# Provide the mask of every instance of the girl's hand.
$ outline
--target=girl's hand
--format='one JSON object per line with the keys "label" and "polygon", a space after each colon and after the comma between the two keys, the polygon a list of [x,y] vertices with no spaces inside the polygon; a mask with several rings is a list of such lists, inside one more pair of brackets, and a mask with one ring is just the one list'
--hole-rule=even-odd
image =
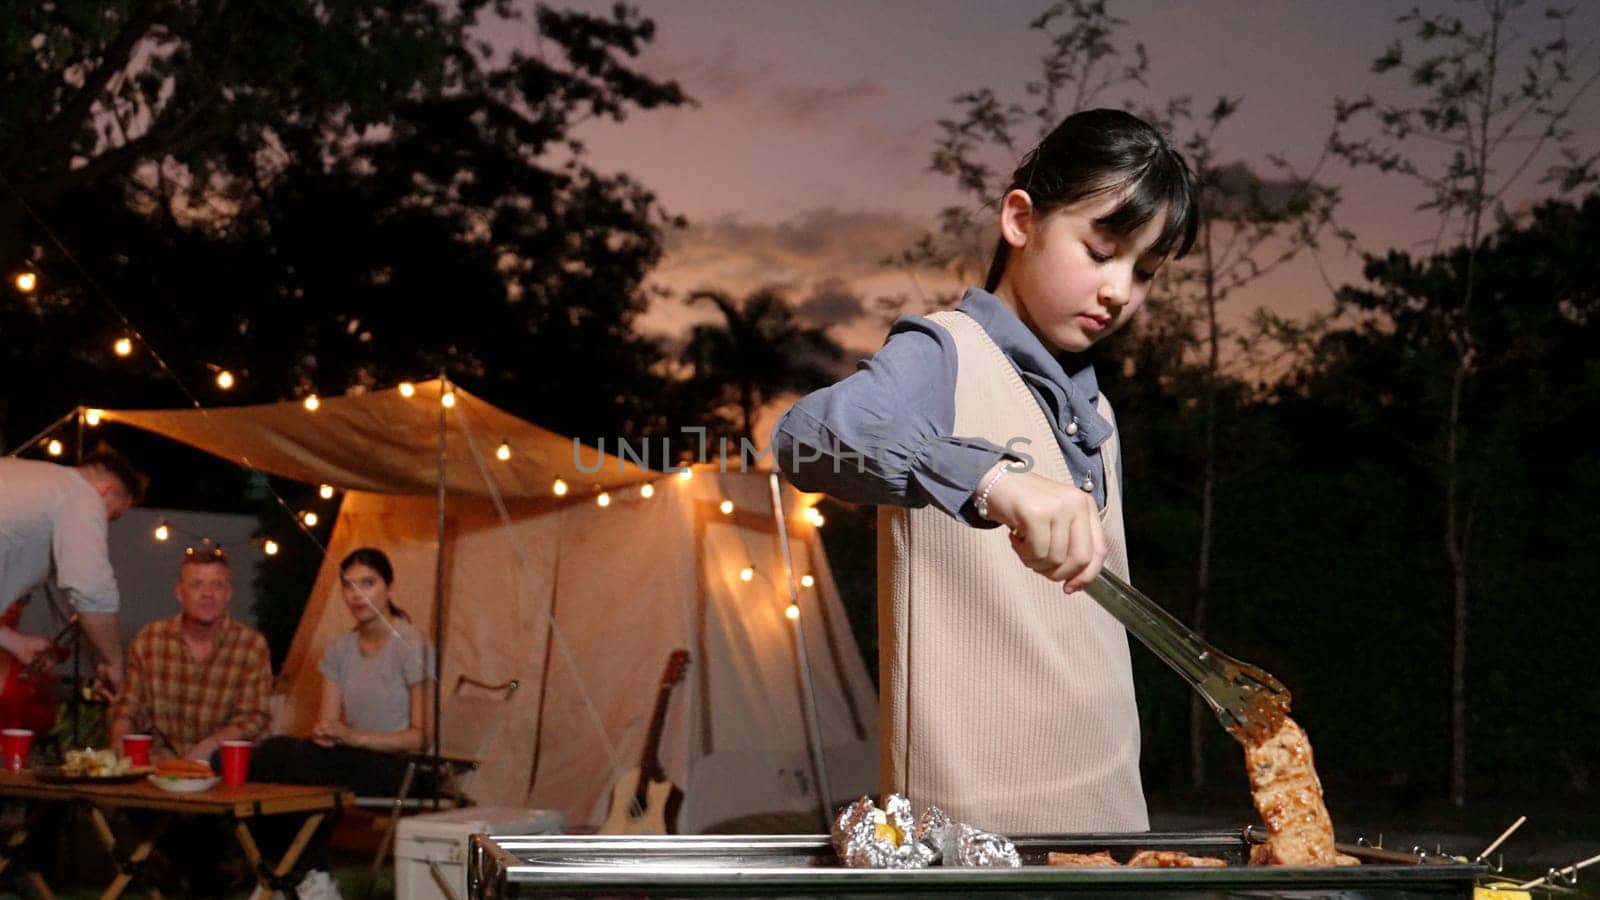
{"label": "girl's hand", "polygon": [[[987,503],[989,519],[1010,529],[1012,549],[1027,567],[1063,584],[1066,593],[1082,590],[1096,577],[1107,558],[1108,546],[1093,496],[1075,486],[1060,483],[1031,472],[1008,472],[990,486]],[[988,485],[996,470],[992,469],[979,484]],[[1001,461],[995,468],[1009,464]]]}
{"label": "girl's hand", "polygon": [[315,742],[326,747],[336,746],[346,743],[350,732],[349,726],[338,720],[324,720],[316,723],[312,729],[312,737]]}

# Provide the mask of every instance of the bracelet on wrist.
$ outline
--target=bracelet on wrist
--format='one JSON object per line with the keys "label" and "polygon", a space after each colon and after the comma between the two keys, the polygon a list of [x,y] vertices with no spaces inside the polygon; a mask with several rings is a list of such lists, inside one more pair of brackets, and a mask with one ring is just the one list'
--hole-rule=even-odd
{"label": "bracelet on wrist", "polygon": [[994,487],[1010,470],[1009,463],[999,466],[980,488],[974,503],[975,509],[979,517],[987,521],[995,521],[990,518],[988,502],[990,494]]}

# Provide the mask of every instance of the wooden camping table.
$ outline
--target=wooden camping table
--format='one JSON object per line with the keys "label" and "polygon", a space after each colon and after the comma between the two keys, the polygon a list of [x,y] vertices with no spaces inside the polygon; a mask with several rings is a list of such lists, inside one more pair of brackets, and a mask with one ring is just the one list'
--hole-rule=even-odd
{"label": "wooden camping table", "polygon": [[[103,900],[118,897],[126,890],[173,815],[219,815],[226,818],[258,881],[251,898],[265,898],[273,891],[272,880],[288,875],[326,814],[352,802],[350,793],[339,787],[250,783],[238,786],[218,786],[206,791],[188,794],[165,791],[145,781],[100,784],[83,782],[63,783],[42,781],[25,771],[21,773],[0,772],[0,797],[60,804],[82,802],[89,806],[95,831],[114,863],[117,873],[102,895]],[[249,827],[250,820],[262,816],[301,814],[306,817],[290,846],[275,864],[264,861]],[[117,809],[150,811],[161,814],[139,834],[132,850],[121,856],[106,813]],[[20,850],[33,819],[31,814],[20,828],[0,841],[0,871],[4,870],[14,854]],[[29,873],[36,887],[45,887],[36,874]]]}

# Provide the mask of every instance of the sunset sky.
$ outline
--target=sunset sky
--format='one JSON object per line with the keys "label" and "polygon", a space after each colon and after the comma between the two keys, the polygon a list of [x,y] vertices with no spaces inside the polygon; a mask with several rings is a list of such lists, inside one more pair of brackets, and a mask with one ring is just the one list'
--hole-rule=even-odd
{"label": "sunset sky", "polygon": [[[688,217],[692,227],[674,236],[654,282],[680,292],[710,286],[741,293],[762,284],[784,284],[794,302],[861,355],[881,344],[884,322],[859,315],[861,297],[902,294],[914,303],[938,286],[936,272],[917,278],[879,263],[934,226],[937,210],[960,200],[947,180],[927,170],[939,118],[953,113],[956,94],[987,85],[1005,99],[1024,100],[1022,86],[1036,75],[1044,41],[1027,23],[1049,5],[1039,0],[987,3],[964,0],[735,2],[731,0],[650,0],[641,9],[658,24],[657,38],[638,63],[646,72],[678,80],[699,105],[583,127],[593,166],[632,173],[655,191],[668,211]],[[1361,0],[1328,3],[1227,0],[1126,0],[1110,7],[1129,22],[1122,37],[1145,43],[1152,61],[1149,92],[1111,94],[1104,105],[1153,104],[1186,92],[1203,108],[1224,94],[1243,98],[1243,108],[1222,135],[1226,155],[1250,162],[1280,152],[1303,168],[1315,161],[1330,127],[1332,100],[1372,92],[1396,99],[1400,78],[1371,75],[1370,61],[1403,32],[1394,20],[1411,4]],[[1326,175],[1346,192],[1339,219],[1357,233],[1365,250],[1418,245],[1435,233],[1429,219],[1413,211],[1422,194],[1404,181],[1333,166]],[[1326,309],[1331,298],[1310,259],[1265,280],[1230,303],[1235,318],[1261,304],[1289,314]],[[1600,144],[1600,93],[1590,91],[1573,114],[1584,147]],[[675,333],[693,313],[669,300],[654,307],[646,326]],[[1329,249],[1320,261],[1337,282],[1358,278],[1360,261]],[[1573,35],[1600,35],[1600,4],[1585,3],[1572,20]],[[495,34],[496,42],[536,50],[531,26]],[[1520,201],[1546,193],[1532,173],[1521,180]],[[586,0],[568,5],[603,13],[611,0]],[[1475,3],[1434,4],[1463,14],[1478,9]],[[1522,20],[1543,28],[1537,2]]]}

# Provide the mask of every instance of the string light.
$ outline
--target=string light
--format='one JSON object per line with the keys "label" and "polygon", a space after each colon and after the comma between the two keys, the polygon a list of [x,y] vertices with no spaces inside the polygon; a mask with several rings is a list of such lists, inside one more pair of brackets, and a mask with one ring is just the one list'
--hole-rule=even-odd
{"label": "string light", "polygon": [[306,396],[303,402],[304,407],[307,411],[316,412],[320,406],[320,400],[316,394],[311,394]]}
{"label": "string light", "polygon": [[739,578],[745,582],[750,582],[754,579],[755,572],[754,568],[750,566],[747,566],[739,571]]}
{"label": "string light", "polygon": [[508,442],[502,441],[499,445],[496,451],[496,457],[501,461],[508,461],[511,457],[512,453],[511,448]]}
{"label": "string light", "polygon": [[809,507],[805,510],[804,517],[812,526],[820,528],[824,524],[825,520],[824,516],[814,507]]}
{"label": "string light", "polygon": [[720,511],[725,515],[731,515],[734,510],[734,503],[730,500],[723,500],[719,507]]}
{"label": "string light", "polygon": [[63,452],[63,443],[58,439],[51,439],[48,443],[46,447],[48,454],[53,457],[59,457]]}
{"label": "string light", "polygon": [[319,494],[321,498],[325,500],[333,498],[335,491],[332,485],[326,484],[322,484],[319,488]]}
{"label": "string light", "polygon": [[99,425],[102,419],[103,411],[99,409],[91,409],[85,411],[85,424],[91,427],[95,427]]}
{"label": "string light", "polygon": [[402,397],[409,398],[413,397],[415,393],[415,385],[408,381],[399,383],[398,390]]}
{"label": "string light", "polygon": [[692,479],[693,475],[692,469],[684,468],[678,474],[678,478],[682,481],[686,482]]}
{"label": "string light", "polygon": [[153,533],[156,540],[164,542],[168,540],[170,536],[170,529],[163,518],[158,524]]}
{"label": "string light", "polygon": [[307,527],[315,527],[319,520],[317,513],[313,511],[308,510],[302,512],[301,516],[302,520]]}
{"label": "string light", "polygon": [[454,389],[445,391],[441,396],[440,401],[441,405],[447,409],[451,409],[455,407],[456,403],[456,399]]}
{"label": "string light", "polygon": [[113,349],[115,354],[120,357],[127,357],[132,353],[133,347],[132,340],[126,337],[121,337],[116,340],[113,345]]}
{"label": "string light", "polygon": [[15,278],[15,284],[18,290],[24,293],[31,293],[37,288],[37,278],[36,274],[30,271],[24,271],[17,274]]}
{"label": "string light", "polygon": [[800,611],[798,606],[794,604],[789,604],[785,611],[785,614],[788,619],[792,621],[797,621],[800,615]]}
{"label": "string light", "polygon": [[217,373],[215,381],[218,387],[223,390],[229,390],[235,385],[235,379],[232,373],[227,370],[222,370]]}
{"label": "string light", "polygon": [[612,501],[608,492],[601,492],[596,498],[596,502],[599,507],[604,508],[609,506]]}
{"label": "string light", "polygon": [[653,497],[655,490],[652,484],[646,483],[640,487],[640,496],[645,499]]}
{"label": "string light", "polygon": [[266,539],[262,545],[263,553],[268,556],[274,556],[278,554],[280,548],[277,542],[271,539]]}
{"label": "string light", "polygon": [[552,490],[555,495],[559,497],[567,495],[568,489],[568,484],[563,480],[557,477],[552,486]]}
{"label": "string light", "polygon": [[800,584],[802,588],[811,588],[815,585],[815,580],[813,576],[807,573],[800,578]]}

